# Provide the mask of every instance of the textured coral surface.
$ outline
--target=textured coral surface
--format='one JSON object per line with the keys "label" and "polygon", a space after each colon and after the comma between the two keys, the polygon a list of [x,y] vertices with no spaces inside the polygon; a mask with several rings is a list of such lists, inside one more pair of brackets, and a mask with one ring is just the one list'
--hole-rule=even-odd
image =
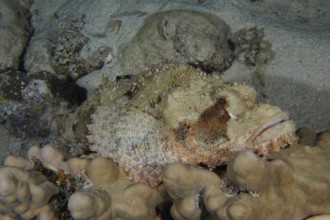
{"label": "textured coral surface", "polygon": [[[173,163],[166,165],[163,177],[163,184],[155,188],[150,188],[146,184],[129,181],[124,171],[114,162],[106,158],[101,158],[91,155],[78,158],[65,159],[63,154],[55,147],[48,145],[42,148],[32,147],[28,156],[38,157],[43,164],[43,169],[64,170],[66,175],[77,180],[71,183],[76,190],[63,200],[56,200],[63,189],[71,185],[59,183],[64,180],[62,174],[53,180],[43,171],[36,171],[31,165],[31,161],[24,158],[10,156],[5,161],[5,167],[0,168],[0,218],[5,219],[44,219],[107,220],[111,219],[144,220],[155,220],[172,218],[176,220],[192,219],[233,220],[244,219],[271,220],[294,219],[301,220],[311,216],[315,219],[326,219],[329,214],[330,200],[330,174],[328,170],[330,158],[330,133],[325,133],[317,138],[316,146],[294,145],[287,149],[272,154],[272,160],[264,160],[251,151],[240,152],[230,161],[226,173],[214,172],[195,165],[186,165],[179,163]],[[88,172],[85,177],[79,176],[84,171]]]}

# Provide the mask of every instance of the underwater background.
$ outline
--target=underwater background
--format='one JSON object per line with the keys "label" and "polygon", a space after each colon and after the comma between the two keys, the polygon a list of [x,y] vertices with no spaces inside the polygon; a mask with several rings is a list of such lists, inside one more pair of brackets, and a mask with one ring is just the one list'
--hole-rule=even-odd
{"label": "underwater background", "polygon": [[[287,219],[305,219],[314,215],[330,214],[329,188],[330,174],[326,168],[329,160],[330,94],[330,0],[136,0],[0,0],[0,160],[2,165],[0,172],[3,181],[0,185],[0,218],[7,219],[262,219],[281,219],[291,213]],[[267,145],[237,148],[238,138],[258,129],[256,137],[244,140]],[[191,146],[189,140],[204,143],[220,146],[221,154],[212,150],[202,153]],[[280,206],[283,198],[301,208],[290,207],[276,214],[269,211]],[[270,195],[273,187],[294,192],[293,198]],[[29,196],[22,198],[15,194],[19,190],[8,187],[23,182]],[[254,110],[259,106],[278,106],[276,122],[265,116],[273,114],[273,110]],[[273,204],[266,207],[259,216],[244,210],[259,210],[269,198],[275,198]],[[275,181],[271,176],[268,185],[258,179],[267,176],[260,166],[269,168],[268,173],[276,173]],[[290,120],[294,123],[271,132],[271,127]],[[289,166],[288,170],[277,167],[272,160],[281,160]],[[248,174],[255,170],[256,177],[240,180],[239,175]],[[168,150],[166,145],[189,148],[182,151]],[[235,201],[227,198],[239,198],[243,206],[230,206]],[[170,135],[158,124],[164,122],[171,129]],[[195,78],[184,75],[196,72],[204,74]],[[256,198],[250,207],[243,204],[252,197]],[[296,142],[301,146],[318,146],[314,148],[296,148]],[[250,170],[239,171],[248,164],[252,164]],[[228,132],[236,129],[237,140]],[[239,121],[237,125],[229,124],[230,119]],[[267,157],[267,155],[282,148],[286,149]],[[28,202],[15,206],[15,200]],[[92,201],[97,201],[102,207],[94,207]],[[85,214],[81,207],[92,207]],[[279,186],[271,182],[284,179]],[[86,203],[75,206],[80,199]],[[147,185],[134,184],[143,180]],[[285,181],[295,183],[287,187]],[[297,202],[309,198],[311,202]],[[266,156],[262,160],[255,155]],[[40,196],[37,192],[48,192]],[[191,158],[199,154],[204,156]]]}

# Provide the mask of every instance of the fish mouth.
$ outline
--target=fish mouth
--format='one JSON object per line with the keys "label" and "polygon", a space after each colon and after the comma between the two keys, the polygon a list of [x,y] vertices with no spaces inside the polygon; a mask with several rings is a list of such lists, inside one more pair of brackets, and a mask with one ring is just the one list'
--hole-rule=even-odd
{"label": "fish mouth", "polygon": [[277,114],[273,116],[259,127],[259,129],[255,130],[246,141],[245,146],[246,148],[250,148],[250,149],[268,142],[272,141],[272,140],[280,137],[283,135],[290,133],[294,131],[294,129],[290,129],[294,126],[292,126],[292,122],[289,118],[289,114],[287,113],[283,113],[283,112]]}

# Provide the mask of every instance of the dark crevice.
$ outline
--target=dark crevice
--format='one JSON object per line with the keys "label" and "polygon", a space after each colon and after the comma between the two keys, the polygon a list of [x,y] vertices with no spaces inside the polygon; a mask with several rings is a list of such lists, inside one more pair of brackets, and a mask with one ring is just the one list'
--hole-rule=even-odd
{"label": "dark crevice", "polygon": [[157,214],[161,217],[162,220],[173,220],[173,217],[171,216],[170,209],[173,204],[171,201],[167,201],[163,203],[158,207],[156,209]]}
{"label": "dark crevice", "polygon": [[133,75],[119,75],[121,76],[116,76],[116,80],[117,82],[122,80],[131,79]]}
{"label": "dark crevice", "polygon": [[32,18],[31,14],[29,10],[26,10],[25,15],[27,19],[28,23],[27,27],[26,28],[28,33],[27,34],[27,40],[23,50],[20,56],[19,55],[18,67],[18,71],[22,72],[27,73],[27,71],[24,66],[25,62],[25,60],[24,59],[28,49],[29,48],[31,39],[34,33],[34,29],[32,25]]}

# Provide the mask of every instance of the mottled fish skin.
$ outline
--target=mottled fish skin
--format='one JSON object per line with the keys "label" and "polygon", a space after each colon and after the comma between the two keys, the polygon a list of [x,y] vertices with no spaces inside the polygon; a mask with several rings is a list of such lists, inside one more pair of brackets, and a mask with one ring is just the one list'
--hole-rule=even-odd
{"label": "mottled fish skin", "polygon": [[133,108],[130,109],[126,106],[116,106],[112,107],[108,106],[99,106],[92,117],[93,123],[87,127],[91,132],[88,138],[92,145],[91,149],[99,152],[102,156],[111,158],[121,166],[128,173],[128,177],[136,182],[143,181],[152,187],[161,183],[161,175],[165,164],[175,162],[180,160],[174,155],[166,154],[166,137],[162,127],[157,119]]}
{"label": "mottled fish skin", "polygon": [[219,77],[206,74],[191,67],[180,65],[164,65],[148,70],[122,82],[114,83],[103,87],[101,100],[92,116],[92,123],[87,127],[90,133],[88,137],[92,150],[97,152],[102,156],[110,158],[119,164],[127,173],[129,178],[137,182],[144,182],[153,188],[162,182],[162,173],[166,164],[177,162],[189,164],[204,164],[211,168],[227,163],[236,152],[249,149],[263,156],[267,156],[269,152],[279,150],[296,141],[294,123],[288,119],[288,114],[276,106],[255,103],[255,91],[247,85],[237,83],[230,85],[223,83]]}

